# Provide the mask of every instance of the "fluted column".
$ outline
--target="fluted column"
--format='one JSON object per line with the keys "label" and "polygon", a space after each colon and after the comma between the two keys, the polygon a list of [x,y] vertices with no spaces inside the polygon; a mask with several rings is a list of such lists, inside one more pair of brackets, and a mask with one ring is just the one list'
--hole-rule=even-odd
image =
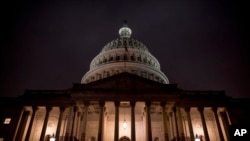
{"label": "fluted column", "polygon": [[229,130],[230,126],[229,128],[229,122],[227,117],[225,116],[227,116],[225,112],[220,112],[220,117],[221,115],[222,122],[224,126],[224,130],[227,138],[228,140],[230,136],[229,134]]}
{"label": "fluted column", "polygon": [[74,110],[73,119],[71,131],[70,137],[70,141],[73,141],[74,140],[75,130],[75,121],[77,114],[77,110],[78,110],[76,106],[74,106],[73,112]]}
{"label": "fluted column", "polygon": [[187,114],[188,125],[189,127],[189,132],[191,140],[192,141],[194,140],[194,136],[192,123],[190,113],[190,107],[186,107],[185,110]]}
{"label": "fluted column", "polygon": [[82,113],[78,111],[77,114],[76,122],[75,133],[75,137],[78,141],[79,139],[80,125],[81,119],[81,115]]}
{"label": "fluted column", "polygon": [[163,120],[164,134],[165,141],[168,141],[169,140],[168,135],[167,122],[165,109],[166,109],[165,105],[166,107],[166,102],[161,102],[160,105],[162,109],[162,116]]}
{"label": "fluted column", "polygon": [[209,137],[207,128],[204,115],[204,107],[198,107],[198,110],[200,114],[203,128],[204,132],[205,141],[209,141]]}
{"label": "fluted column", "polygon": [[25,128],[27,124],[28,118],[31,112],[32,111],[25,111],[25,109],[22,115],[22,117],[18,131],[16,136],[15,141],[22,141],[25,136]]}
{"label": "fluted column", "polygon": [[83,112],[79,112],[78,125],[77,136],[78,140],[81,140],[82,124],[83,120]]}
{"label": "fluted column", "polygon": [[103,101],[101,101],[99,102],[100,108],[99,122],[98,135],[98,141],[102,141],[103,139],[103,127],[104,119],[103,114],[105,102]]}
{"label": "fluted column", "polygon": [[56,132],[56,139],[59,140],[61,127],[62,120],[63,114],[65,110],[65,108],[66,107],[63,106],[59,107],[59,109],[60,110],[58,122]]}
{"label": "fluted column", "polygon": [[46,106],[46,113],[43,125],[42,132],[40,137],[40,141],[44,141],[46,129],[47,129],[47,125],[49,117],[50,112],[52,109],[52,107],[50,106]]}
{"label": "fluted column", "polygon": [[170,120],[169,113],[168,112],[164,113],[166,114],[166,122],[167,126],[168,140],[170,141],[171,139],[171,131]]}
{"label": "fluted column", "polygon": [[119,107],[120,103],[121,102],[117,101],[115,103],[115,127],[114,140],[117,141],[119,140]]}
{"label": "fluted column", "polygon": [[23,114],[25,110],[24,108],[20,108],[21,112],[20,112],[18,121],[14,135],[12,140],[15,141],[16,141],[16,137],[19,129],[20,127],[21,122],[23,115]]}
{"label": "fluted column", "polygon": [[171,137],[169,138],[173,139],[175,137],[174,132],[173,122],[172,117],[172,112],[169,112],[169,119],[170,133]]}
{"label": "fluted column", "polygon": [[150,108],[151,104],[148,100],[146,103],[146,108],[147,112],[146,110],[147,118],[147,124],[148,126],[147,127],[148,141],[152,141],[152,134],[151,123]]}
{"label": "fluted column", "polygon": [[218,117],[217,108],[218,107],[213,107],[212,109],[215,119],[218,131],[219,135],[220,141],[223,141],[224,140],[223,135],[219,121]]}
{"label": "fluted column", "polygon": [[130,103],[131,107],[131,141],[136,141],[136,136],[135,131],[136,133],[135,128],[135,106],[136,102],[135,101],[131,101]]}
{"label": "fluted column", "polygon": [[180,137],[179,138],[179,133],[177,119],[176,112],[176,110],[177,112],[176,107],[173,107],[174,121],[175,121],[174,125],[175,123],[175,127],[176,131],[175,129],[177,140],[178,141],[179,141]]}
{"label": "fluted column", "polygon": [[224,110],[227,118],[228,124],[229,126],[232,125],[232,122],[230,118],[230,110],[231,108],[230,107],[226,107]]}
{"label": "fluted column", "polygon": [[83,121],[82,125],[83,123],[82,136],[82,141],[85,141],[86,131],[87,125],[87,121],[88,111],[90,103],[89,101],[85,101],[84,104],[85,108],[84,106],[84,114]]}
{"label": "fluted column", "polygon": [[28,129],[26,136],[25,141],[29,141],[30,135],[34,120],[36,112],[38,109],[38,107],[36,106],[32,106],[32,114]]}

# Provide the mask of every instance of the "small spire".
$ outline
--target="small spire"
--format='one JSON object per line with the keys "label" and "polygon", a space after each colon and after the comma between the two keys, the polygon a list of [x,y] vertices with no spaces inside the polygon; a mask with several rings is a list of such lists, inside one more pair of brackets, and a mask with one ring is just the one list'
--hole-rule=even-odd
{"label": "small spire", "polygon": [[127,27],[127,21],[126,18],[123,22],[123,27]]}

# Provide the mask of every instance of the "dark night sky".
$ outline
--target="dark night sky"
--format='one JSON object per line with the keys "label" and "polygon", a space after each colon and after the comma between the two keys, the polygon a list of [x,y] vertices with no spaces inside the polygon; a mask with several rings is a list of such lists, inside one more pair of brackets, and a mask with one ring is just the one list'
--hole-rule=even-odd
{"label": "dark night sky", "polygon": [[152,2],[148,1],[117,0],[104,2],[95,1],[87,2],[72,0],[71,2],[67,1],[59,1],[37,2],[28,1],[8,2],[1,5],[1,32],[2,36],[1,40],[0,61],[1,65],[0,78],[0,96],[15,96],[22,95],[26,89],[63,89],[70,88],[73,83],[79,83],[83,75],[88,71],[90,62],[101,50],[105,44],[118,37],[118,30],[122,25],[124,19],[127,19],[129,27],[133,30],[133,38],[137,39],[146,45],[154,56],[160,61],[162,71],[167,75],[171,83],[177,83],[180,88],[190,90],[225,90],[228,95],[234,97],[250,97],[249,91],[248,93],[250,74],[249,30],[249,9],[246,3],[241,3],[233,1],[221,0],[177,0]]}

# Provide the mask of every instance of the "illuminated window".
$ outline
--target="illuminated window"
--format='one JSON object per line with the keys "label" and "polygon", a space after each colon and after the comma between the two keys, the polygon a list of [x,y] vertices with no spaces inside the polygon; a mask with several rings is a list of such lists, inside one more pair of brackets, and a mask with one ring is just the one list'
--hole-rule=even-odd
{"label": "illuminated window", "polygon": [[10,124],[11,120],[11,118],[5,118],[5,119],[3,123],[4,124]]}

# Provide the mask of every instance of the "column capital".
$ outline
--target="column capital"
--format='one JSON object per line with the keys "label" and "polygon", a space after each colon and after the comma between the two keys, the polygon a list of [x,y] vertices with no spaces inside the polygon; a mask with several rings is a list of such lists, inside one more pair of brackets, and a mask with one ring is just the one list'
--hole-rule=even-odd
{"label": "column capital", "polygon": [[136,103],[135,101],[130,101],[130,103],[131,107],[135,107]]}
{"label": "column capital", "polygon": [[105,101],[99,101],[99,105],[100,107],[104,107],[105,103]]}
{"label": "column capital", "polygon": [[116,101],[114,102],[115,106],[115,107],[119,107],[120,105],[120,101]]}

